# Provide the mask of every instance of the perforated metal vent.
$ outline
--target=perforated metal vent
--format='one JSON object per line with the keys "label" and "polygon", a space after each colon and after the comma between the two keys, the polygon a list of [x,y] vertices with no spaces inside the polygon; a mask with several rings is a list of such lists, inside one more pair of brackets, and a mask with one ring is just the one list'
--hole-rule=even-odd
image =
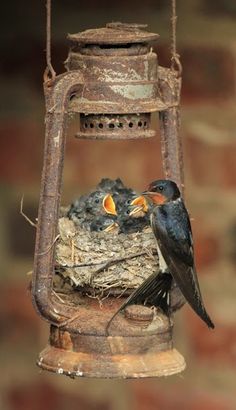
{"label": "perforated metal vent", "polygon": [[139,114],[104,114],[98,115],[92,114],[88,115],[80,114],[80,132],[76,134],[76,138],[101,139],[127,139],[146,138],[155,136],[155,131],[150,129],[150,123],[151,117],[150,113],[143,113]]}

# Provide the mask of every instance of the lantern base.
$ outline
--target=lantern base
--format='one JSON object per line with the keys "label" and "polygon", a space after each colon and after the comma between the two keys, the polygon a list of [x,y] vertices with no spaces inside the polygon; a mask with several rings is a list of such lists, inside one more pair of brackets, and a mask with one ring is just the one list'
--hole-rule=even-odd
{"label": "lantern base", "polygon": [[107,327],[109,321],[116,311],[118,306],[123,301],[116,298],[111,297],[104,300],[103,309],[98,309],[94,300],[84,296],[81,300],[80,307],[76,315],[60,326],[51,325],[49,344],[41,353],[37,363],[40,368],[59,374],[63,374],[72,377],[121,378],[135,378],[167,376],[181,372],[185,369],[185,360],[173,347],[172,333],[173,325],[172,318],[165,315],[158,309],[154,310],[148,307],[140,305],[127,306],[123,313],[119,313]]}
{"label": "lantern base", "polygon": [[106,378],[136,378],[157,377],[174,375],[183,371],[186,366],[183,356],[175,349],[163,351],[132,355],[133,354],[117,355],[93,355],[86,353],[81,353],[68,351],[56,348],[48,345],[41,353],[37,364],[41,369],[50,371],[58,374],[62,374],[72,377],[70,378],[81,377]]}

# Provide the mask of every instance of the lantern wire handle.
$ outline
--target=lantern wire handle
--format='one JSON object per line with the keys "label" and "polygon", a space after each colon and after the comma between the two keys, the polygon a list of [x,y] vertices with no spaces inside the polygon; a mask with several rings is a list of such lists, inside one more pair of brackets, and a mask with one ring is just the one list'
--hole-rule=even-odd
{"label": "lantern wire handle", "polygon": [[46,0],[46,11],[47,9],[46,16],[46,61],[47,65],[45,70],[44,73],[44,82],[48,81],[51,77],[52,80],[54,80],[56,76],[56,72],[53,68],[51,61],[51,0]]}
{"label": "lantern wire handle", "polygon": [[177,24],[176,5],[176,0],[172,0],[171,4],[172,8],[171,25],[171,66],[172,70],[175,70],[177,67],[178,77],[180,77],[182,73],[182,66],[180,60],[180,56],[177,52],[176,39],[176,28]]}

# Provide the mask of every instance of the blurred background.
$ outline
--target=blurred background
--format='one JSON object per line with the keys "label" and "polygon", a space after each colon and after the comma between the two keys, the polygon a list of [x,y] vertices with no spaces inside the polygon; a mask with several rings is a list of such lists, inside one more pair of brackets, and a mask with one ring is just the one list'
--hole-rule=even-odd
{"label": "blurred background", "polygon": [[[35,364],[38,354],[47,344],[48,326],[40,320],[33,309],[28,288],[32,267],[35,231],[19,214],[21,197],[24,193],[24,211],[33,221],[37,215],[44,135],[44,102],[42,86],[42,77],[45,66],[45,1],[26,0],[22,2],[13,0],[2,5],[1,34],[1,50],[0,179],[0,251],[1,255],[0,302],[1,341],[0,410],[100,410],[199,410],[221,410],[236,409],[236,305],[235,301],[236,287],[235,263],[236,259],[236,145],[235,141],[236,113],[236,4],[234,0],[177,0],[178,27],[177,34],[178,48],[183,65],[182,116],[181,131],[184,145],[187,206],[191,213],[195,242],[197,263],[204,300],[217,328],[210,332],[187,305],[177,313],[175,323],[175,347],[186,357],[187,369],[183,374],[163,379],[127,381],[72,379],[39,371]],[[159,139],[136,142],[89,142],[74,140],[74,129],[69,129],[64,179],[63,204],[68,204],[79,194],[90,189],[104,176],[121,177],[128,186],[141,190],[152,180],[162,176]],[[170,1],[164,0],[96,0],[58,0],[52,3],[52,61],[57,73],[64,72],[63,62],[67,56],[68,47],[66,35],[94,27],[100,27],[111,21],[147,23],[150,31],[160,33],[157,49],[160,64],[168,67],[170,55]]]}

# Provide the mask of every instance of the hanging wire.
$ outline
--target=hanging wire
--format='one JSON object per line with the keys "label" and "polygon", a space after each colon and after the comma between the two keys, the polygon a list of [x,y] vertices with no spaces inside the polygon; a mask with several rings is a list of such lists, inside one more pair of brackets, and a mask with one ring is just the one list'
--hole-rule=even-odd
{"label": "hanging wire", "polygon": [[172,8],[171,25],[171,68],[178,71],[178,76],[181,76],[182,72],[182,66],[180,60],[180,56],[177,52],[176,31],[177,22],[176,7],[176,0],[172,0],[171,4]]}
{"label": "hanging wire", "polygon": [[52,80],[56,77],[56,73],[54,69],[53,68],[51,61],[51,0],[46,0],[46,60],[47,66],[44,73],[44,79],[45,81],[49,79],[50,76]]}

